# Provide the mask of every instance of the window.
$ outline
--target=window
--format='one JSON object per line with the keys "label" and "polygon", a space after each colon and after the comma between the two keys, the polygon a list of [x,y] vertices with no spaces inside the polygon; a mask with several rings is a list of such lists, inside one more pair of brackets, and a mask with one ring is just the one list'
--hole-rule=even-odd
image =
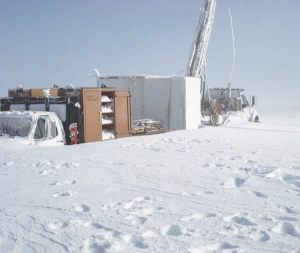
{"label": "window", "polygon": [[30,131],[31,127],[32,119],[31,117],[27,115],[13,114],[1,114],[0,119],[0,135],[3,134],[7,134],[11,136],[16,136],[27,137]]}
{"label": "window", "polygon": [[56,137],[58,135],[58,131],[56,127],[56,122],[50,121],[50,137],[51,139]]}
{"label": "window", "polygon": [[35,131],[34,135],[34,139],[42,139],[47,137],[46,121],[45,118],[41,117],[39,117]]}
{"label": "window", "polygon": [[56,126],[56,121],[50,117],[46,116],[40,116],[38,119],[36,127],[34,134],[34,139],[38,140],[45,139],[50,139],[55,138],[58,134],[58,130]]}
{"label": "window", "polygon": [[245,107],[249,106],[249,102],[248,101],[244,95],[241,95],[241,96],[243,103],[243,107]]}

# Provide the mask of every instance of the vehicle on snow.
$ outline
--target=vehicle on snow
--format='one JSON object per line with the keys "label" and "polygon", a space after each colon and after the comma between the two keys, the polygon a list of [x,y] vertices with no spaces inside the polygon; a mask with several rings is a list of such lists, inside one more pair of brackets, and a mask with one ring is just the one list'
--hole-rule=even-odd
{"label": "vehicle on snow", "polygon": [[28,143],[32,145],[65,145],[66,143],[65,132],[61,122],[57,115],[53,112],[39,111],[2,111],[0,114],[0,138],[5,136],[13,138],[20,137],[28,140]]}
{"label": "vehicle on snow", "polygon": [[227,88],[217,88],[209,89],[209,92],[203,100],[202,109],[203,107],[203,114],[204,116],[202,122],[203,124],[212,125],[220,125],[225,124],[229,120],[231,116],[236,116],[246,121],[253,122],[259,122],[259,115],[257,111],[254,107],[257,103],[257,96],[248,96],[243,93],[245,89],[231,88],[229,84]]}

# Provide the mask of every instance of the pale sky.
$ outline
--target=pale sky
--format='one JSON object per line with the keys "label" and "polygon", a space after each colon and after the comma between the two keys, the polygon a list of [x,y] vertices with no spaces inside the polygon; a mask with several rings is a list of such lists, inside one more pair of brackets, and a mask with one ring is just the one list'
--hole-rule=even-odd
{"label": "pale sky", "polygon": [[[7,90],[22,84],[24,88],[37,87],[52,87],[55,83],[60,87],[65,87],[71,83],[76,87],[87,86],[96,86],[95,78],[88,77],[93,68],[98,68],[101,74],[141,75],[145,74],[160,75],[174,75],[186,68],[202,0],[86,0],[63,0],[42,1],[34,0],[0,0],[0,7],[0,96],[7,96]],[[248,94],[257,95],[260,101],[273,97],[298,98],[300,87],[298,83],[300,79],[300,51],[299,47],[300,1],[292,0],[217,0],[216,13],[207,53],[207,66],[209,87],[226,87],[230,78],[233,56],[231,30],[228,9],[230,7],[233,20],[236,54],[235,67],[231,83],[232,87],[245,88]]]}

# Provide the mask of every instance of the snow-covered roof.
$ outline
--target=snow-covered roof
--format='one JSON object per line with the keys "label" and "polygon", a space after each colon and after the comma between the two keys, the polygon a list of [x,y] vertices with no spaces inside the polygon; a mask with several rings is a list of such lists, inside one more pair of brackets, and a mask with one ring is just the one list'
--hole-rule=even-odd
{"label": "snow-covered roof", "polygon": [[181,79],[185,77],[173,76],[168,76],[150,75],[117,75],[102,75],[98,78],[101,79],[171,79],[169,78]]}
{"label": "snow-covered roof", "polygon": [[32,116],[37,117],[41,115],[51,115],[55,114],[53,112],[41,111],[0,111],[0,116],[3,115],[20,116]]}

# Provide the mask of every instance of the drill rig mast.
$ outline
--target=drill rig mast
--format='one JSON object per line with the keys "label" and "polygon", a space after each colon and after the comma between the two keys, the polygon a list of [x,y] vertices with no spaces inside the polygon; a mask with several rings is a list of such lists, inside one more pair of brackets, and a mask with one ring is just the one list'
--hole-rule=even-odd
{"label": "drill rig mast", "polygon": [[187,76],[200,77],[203,69],[205,67],[206,53],[214,19],[216,4],[216,0],[204,0],[204,6],[200,9],[200,13],[197,27],[195,35],[194,41],[190,55],[186,73]]}
{"label": "drill rig mast", "polygon": [[191,49],[189,60],[186,70],[186,76],[196,77],[200,77],[201,83],[202,103],[205,96],[208,91],[206,76],[206,56],[207,48],[214,20],[216,4],[216,0],[204,0],[203,6],[200,10],[200,13],[197,28],[195,34],[194,42]]}

